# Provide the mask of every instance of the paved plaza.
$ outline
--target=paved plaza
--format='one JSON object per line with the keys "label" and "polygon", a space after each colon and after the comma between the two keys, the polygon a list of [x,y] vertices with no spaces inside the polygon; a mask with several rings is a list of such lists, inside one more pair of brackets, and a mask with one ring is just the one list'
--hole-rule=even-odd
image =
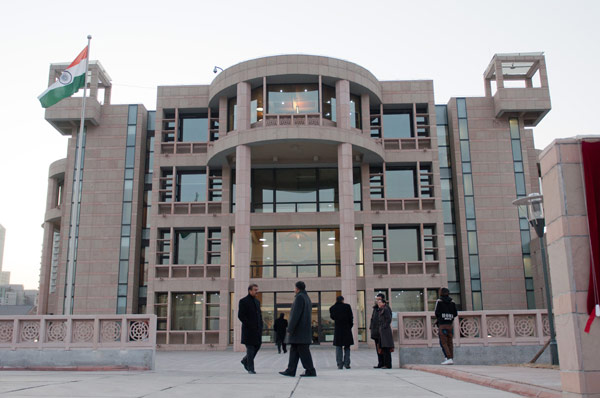
{"label": "paved plaza", "polygon": [[[212,397],[390,397],[507,398],[520,396],[514,394],[426,372],[397,368],[397,361],[393,370],[372,369],[376,359],[373,350],[362,349],[352,353],[352,370],[338,370],[335,363],[335,351],[330,347],[319,347],[312,350],[318,378],[293,378],[281,376],[276,372],[286,369],[287,355],[280,355],[272,348],[261,350],[256,359],[256,375],[247,375],[239,362],[243,354],[230,351],[220,352],[157,352],[155,371],[91,372],[9,371],[0,372],[0,397]],[[498,367],[481,367],[480,372],[490,373],[482,369]],[[524,371],[519,368],[514,368],[516,374]],[[508,371],[504,370],[503,377],[509,377]]]}

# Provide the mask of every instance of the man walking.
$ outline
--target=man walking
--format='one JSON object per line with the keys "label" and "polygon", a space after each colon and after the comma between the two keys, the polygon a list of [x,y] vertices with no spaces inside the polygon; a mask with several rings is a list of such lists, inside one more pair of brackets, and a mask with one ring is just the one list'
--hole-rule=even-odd
{"label": "man walking", "polygon": [[312,304],[306,290],[305,282],[299,281],[295,285],[295,298],[291,308],[288,325],[286,342],[290,344],[290,350],[288,366],[286,370],[280,373],[281,375],[294,377],[297,369],[298,362],[300,359],[305,370],[301,377],[316,377],[317,375],[313,363],[309,347],[312,341],[311,318]]}
{"label": "man walking", "polygon": [[385,300],[385,294],[379,293],[376,297],[375,303],[373,309],[370,325],[371,338],[375,341],[376,350],[378,361],[378,365],[373,367],[377,369],[383,368],[383,356],[381,350],[380,338],[379,329],[379,317],[380,311],[378,303],[382,300]]}
{"label": "man walking", "polygon": [[439,330],[439,340],[446,358],[441,364],[444,365],[450,365],[454,364],[453,359],[453,322],[457,314],[456,306],[449,294],[449,289],[445,288],[440,288],[440,297],[436,302],[435,313]]}
{"label": "man walking", "polygon": [[255,283],[248,286],[248,295],[239,301],[238,310],[238,318],[242,324],[242,337],[241,341],[246,347],[246,356],[240,361],[249,374],[256,374],[254,366],[254,359],[261,346],[262,340],[262,333],[263,323],[259,299],[256,298],[259,289]]}
{"label": "man walking", "polygon": [[284,313],[281,313],[278,319],[274,323],[274,329],[276,337],[276,344],[278,349],[278,353],[281,354],[283,347],[283,353],[287,353],[285,338],[288,322],[284,317]]}
{"label": "man walking", "polygon": [[330,318],[335,321],[334,338],[333,344],[336,348],[336,358],[338,369],[343,369],[343,367],[350,370],[350,346],[354,344],[352,329],[353,325],[353,313],[350,305],[344,303],[344,296],[338,296],[334,305],[330,307]]}

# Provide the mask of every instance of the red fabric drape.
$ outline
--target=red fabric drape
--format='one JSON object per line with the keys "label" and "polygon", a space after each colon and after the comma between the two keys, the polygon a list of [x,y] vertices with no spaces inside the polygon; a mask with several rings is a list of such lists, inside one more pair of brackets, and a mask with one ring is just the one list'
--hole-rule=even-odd
{"label": "red fabric drape", "polygon": [[600,304],[600,236],[599,232],[600,220],[600,142],[590,142],[582,141],[582,164],[584,175],[590,242],[590,277],[587,304],[587,308],[590,319],[588,323],[588,331],[594,316],[596,304]]}

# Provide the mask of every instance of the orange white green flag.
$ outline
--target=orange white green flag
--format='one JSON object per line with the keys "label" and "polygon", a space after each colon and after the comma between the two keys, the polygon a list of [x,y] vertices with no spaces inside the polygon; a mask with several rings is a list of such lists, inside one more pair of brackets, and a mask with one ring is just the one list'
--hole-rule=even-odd
{"label": "orange white green flag", "polygon": [[58,80],[47,88],[38,98],[43,108],[47,108],[72,95],[77,92],[80,88],[84,86],[86,69],[86,65],[88,57],[88,49],[87,45],[84,49],[60,76]]}

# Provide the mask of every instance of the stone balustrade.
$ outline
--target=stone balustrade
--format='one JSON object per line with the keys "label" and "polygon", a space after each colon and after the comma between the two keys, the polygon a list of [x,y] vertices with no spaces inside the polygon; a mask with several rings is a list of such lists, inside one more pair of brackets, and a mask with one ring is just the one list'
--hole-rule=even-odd
{"label": "stone balustrade", "polygon": [[[489,311],[460,311],[454,322],[454,345],[458,347],[462,345],[479,345],[483,346],[496,345],[525,345],[538,344],[543,345],[550,337],[548,318],[546,310],[515,310],[511,311],[491,310]],[[430,347],[439,346],[438,335],[438,329],[434,312],[397,312],[398,322],[398,342],[400,347]]]}

